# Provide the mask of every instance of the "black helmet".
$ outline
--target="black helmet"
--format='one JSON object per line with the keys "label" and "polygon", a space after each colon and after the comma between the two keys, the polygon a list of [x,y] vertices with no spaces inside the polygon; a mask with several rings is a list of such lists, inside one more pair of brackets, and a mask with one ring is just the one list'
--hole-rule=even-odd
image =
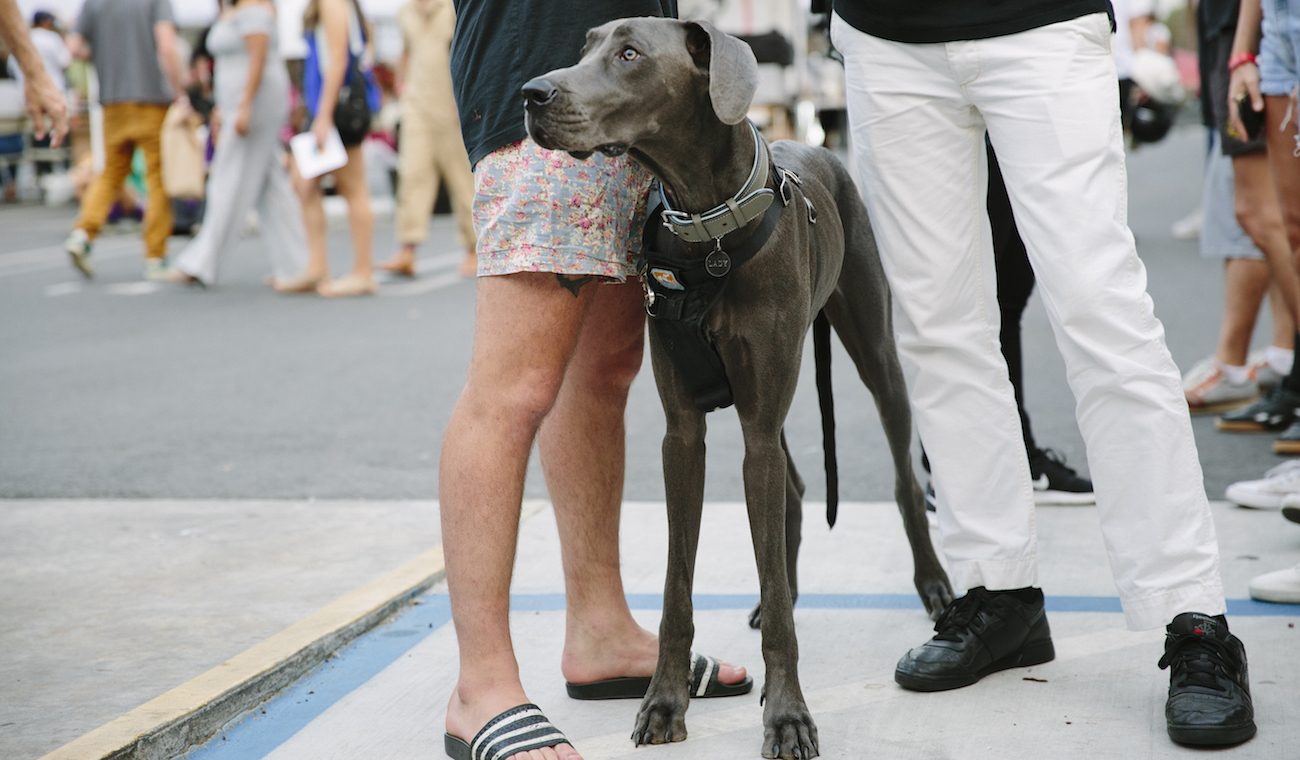
{"label": "black helmet", "polygon": [[1132,138],[1135,143],[1156,143],[1165,137],[1172,127],[1177,107],[1157,101],[1148,97],[1143,97],[1139,103],[1134,107],[1130,127]]}

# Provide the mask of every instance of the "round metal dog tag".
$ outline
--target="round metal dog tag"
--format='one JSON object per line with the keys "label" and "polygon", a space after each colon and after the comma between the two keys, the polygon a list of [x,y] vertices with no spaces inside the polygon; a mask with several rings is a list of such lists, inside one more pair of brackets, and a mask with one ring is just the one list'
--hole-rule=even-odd
{"label": "round metal dog tag", "polygon": [[720,250],[716,250],[707,255],[705,262],[706,270],[711,276],[718,277],[726,276],[729,272],[731,267],[731,260],[729,256],[725,251]]}

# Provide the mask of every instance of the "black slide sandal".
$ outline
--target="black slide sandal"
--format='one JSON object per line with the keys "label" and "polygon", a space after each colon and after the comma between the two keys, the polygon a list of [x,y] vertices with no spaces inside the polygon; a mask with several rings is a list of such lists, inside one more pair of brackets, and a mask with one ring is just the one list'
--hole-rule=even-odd
{"label": "black slide sandal", "polygon": [[[713,658],[692,653],[691,697],[696,698],[705,698],[739,696],[752,691],[753,681],[749,675],[738,684],[724,684],[718,680],[719,663]],[[566,691],[571,698],[581,700],[629,699],[639,699],[644,697],[651,681],[651,677],[621,677],[578,684],[566,682]]]}
{"label": "black slide sandal", "polygon": [[445,752],[453,760],[483,760],[496,757],[508,757],[521,752],[568,743],[568,739],[548,720],[536,704],[526,703],[505,711],[488,722],[470,744],[448,733],[444,735]]}

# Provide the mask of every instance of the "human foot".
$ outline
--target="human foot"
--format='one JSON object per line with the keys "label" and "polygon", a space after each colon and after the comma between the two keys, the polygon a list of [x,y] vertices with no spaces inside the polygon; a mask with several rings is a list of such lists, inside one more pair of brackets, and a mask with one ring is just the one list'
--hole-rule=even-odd
{"label": "human foot", "polygon": [[[523,692],[519,689],[503,690],[483,695],[472,704],[461,700],[459,687],[449,702],[446,723],[445,748],[447,755],[455,760],[482,760],[496,757],[500,751],[512,752],[501,760],[582,760],[581,755],[567,742],[567,738],[550,722],[536,705],[527,702],[526,697],[509,695]],[[498,712],[488,705],[512,703],[512,705]],[[482,728],[475,731],[471,727],[482,724]]]}
{"label": "human foot", "polygon": [[[749,693],[753,685],[752,679],[746,676],[740,682],[732,684],[724,683],[718,678],[723,665],[714,658],[692,652],[691,657],[690,695],[694,698],[704,698],[738,696]],[[582,700],[628,699],[641,699],[648,693],[652,676],[631,676],[605,679],[581,683],[566,682],[566,691],[571,698]],[[726,666],[734,670],[738,670],[732,666]]]}
{"label": "human foot", "polygon": [[[567,684],[578,686],[579,693],[584,693],[584,687],[601,682],[621,682],[625,684],[637,679],[647,679],[654,674],[658,659],[658,640],[654,635],[637,626],[633,631],[607,635],[599,635],[572,631],[567,635],[561,668]],[[706,681],[716,683],[718,687],[740,687],[748,682],[752,685],[745,668],[708,658],[715,664],[712,675],[705,674]],[[622,698],[606,696],[574,696],[580,699],[605,698]],[[715,692],[716,696],[730,695]]]}
{"label": "human foot", "polygon": [[377,290],[377,284],[372,275],[362,275],[355,273],[351,273],[335,280],[322,282],[317,288],[317,293],[324,297],[352,297],[368,295],[373,295]]}
{"label": "human foot", "polygon": [[413,250],[409,251],[404,248],[390,258],[379,264],[379,270],[392,273],[403,277],[414,278],[416,274],[415,268],[416,258]]}

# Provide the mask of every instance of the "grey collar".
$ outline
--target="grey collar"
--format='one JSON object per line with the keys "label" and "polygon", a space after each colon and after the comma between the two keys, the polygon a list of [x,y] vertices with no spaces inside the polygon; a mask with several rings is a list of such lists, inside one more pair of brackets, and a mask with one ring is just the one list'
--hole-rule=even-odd
{"label": "grey collar", "polygon": [[773,201],[774,192],[765,186],[771,169],[767,147],[753,123],[749,121],[755,149],[754,163],[750,175],[740,191],[717,206],[705,212],[693,214],[673,209],[670,205],[666,192],[661,192],[663,209],[661,216],[665,227],[684,242],[697,243],[720,239],[730,232],[742,228],[752,220],[764,214]]}

